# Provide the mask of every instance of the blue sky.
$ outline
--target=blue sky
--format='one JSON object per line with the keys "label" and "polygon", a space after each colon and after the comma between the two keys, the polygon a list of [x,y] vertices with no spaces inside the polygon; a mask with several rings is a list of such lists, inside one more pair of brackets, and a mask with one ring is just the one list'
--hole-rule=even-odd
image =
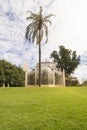
{"label": "blue sky", "polygon": [[54,50],[58,50],[59,45],[63,45],[67,48],[72,50],[76,50],[77,54],[77,55],[81,55],[81,63],[76,70],[74,74],[81,81],[85,79],[87,79],[87,71],[86,73],[87,67],[87,35],[87,18],[86,14],[87,10],[87,0],[0,0],[0,59],[5,59],[10,62],[17,65],[20,65],[24,63],[28,63],[30,68],[30,69],[34,67],[38,61],[38,46],[31,44],[25,40],[25,29],[27,24],[26,19],[27,14],[26,13],[27,10],[31,10],[37,12],[39,11],[39,6],[43,6],[43,15],[53,13],[57,16],[53,18],[52,19],[52,26],[49,26],[49,40],[47,44],[43,45],[42,46],[42,61],[46,61],[46,60],[50,61],[50,53]]}

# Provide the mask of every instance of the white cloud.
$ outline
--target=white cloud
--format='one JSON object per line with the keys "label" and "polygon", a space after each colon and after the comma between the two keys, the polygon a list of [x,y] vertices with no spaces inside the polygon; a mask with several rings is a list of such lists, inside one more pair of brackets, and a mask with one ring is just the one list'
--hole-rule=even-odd
{"label": "white cloud", "polygon": [[[87,20],[86,16],[87,8],[87,1],[85,0],[69,0],[65,1],[65,0],[60,1],[56,0],[5,0],[1,0],[0,3],[0,59],[4,58],[18,65],[24,62],[28,63],[30,64],[30,68],[34,67],[35,65],[38,61],[38,45],[37,47],[25,42],[24,38],[25,36],[26,16],[26,12],[27,10],[31,10],[37,12],[39,11],[39,6],[43,5],[44,9],[43,11],[47,16],[47,14],[52,13],[56,15],[55,17],[52,17],[52,26],[49,26],[49,40],[47,44],[43,45],[42,46],[42,61],[49,60],[50,60],[50,53],[54,50],[58,50],[58,45],[63,45],[67,48],[74,50],[76,50],[77,54],[79,55],[87,56],[86,50],[87,37],[86,39],[87,29]],[[86,76],[85,69],[87,69],[82,65],[78,67],[79,68],[75,71],[75,75],[81,80],[81,78]],[[83,63],[84,61],[84,57],[82,61]],[[86,65],[86,60],[85,63]]]}

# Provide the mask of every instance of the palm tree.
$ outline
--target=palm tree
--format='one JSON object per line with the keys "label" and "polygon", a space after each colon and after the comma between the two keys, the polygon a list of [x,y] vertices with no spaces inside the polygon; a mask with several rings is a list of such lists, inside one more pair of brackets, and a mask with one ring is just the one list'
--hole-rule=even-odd
{"label": "palm tree", "polygon": [[41,86],[41,43],[43,39],[44,36],[45,38],[44,44],[45,43],[47,43],[48,39],[48,30],[47,23],[50,23],[51,25],[51,20],[50,22],[49,18],[54,15],[52,14],[48,15],[44,17],[42,14],[42,7],[40,7],[40,12],[38,13],[37,14],[30,11],[27,12],[31,12],[30,13],[29,17],[26,18],[26,20],[29,20],[29,23],[27,27],[26,28],[26,39],[30,41],[32,43],[37,42],[35,43],[39,45],[39,86]]}

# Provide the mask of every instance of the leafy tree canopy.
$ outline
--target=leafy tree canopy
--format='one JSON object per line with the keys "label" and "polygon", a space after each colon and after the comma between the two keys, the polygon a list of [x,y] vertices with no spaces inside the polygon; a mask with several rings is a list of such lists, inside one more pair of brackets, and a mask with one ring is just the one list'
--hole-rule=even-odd
{"label": "leafy tree canopy", "polygon": [[0,86],[3,86],[4,83],[6,87],[7,86],[8,86],[9,83],[9,86],[23,86],[24,84],[24,72],[21,68],[16,66],[17,65],[13,65],[5,60],[0,60]]}
{"label": "leafy tree canopy", "polygon": [[74,51],[67,49],[62,45],[60,46],[59,47],[59,52],[55,51],[54,50],[51,54],[51,58],[53,58],[54,62],[57,63],[57,67],[61,67],[62,71],[64,67],[65,73],[67,75],[71,75],[69,74],[73,73],[80,63],[80,56],[77,56],[76,51]]}

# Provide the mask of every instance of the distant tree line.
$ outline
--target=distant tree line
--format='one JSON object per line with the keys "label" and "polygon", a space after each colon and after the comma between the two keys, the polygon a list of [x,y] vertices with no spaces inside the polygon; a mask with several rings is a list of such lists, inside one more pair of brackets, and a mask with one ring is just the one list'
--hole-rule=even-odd
{"label": "distant tree line", "polygon": [[81,85],[83,86],[87,86],[87,79],[83,81]]}
{"label": "distant tree line", "polygon": [[0,60],[0,87],[4,86],[2,85],[13,87],[13,86],[16,87],[24,86],[24,72],[21,68],[16,66],[17,65],[13,65],[5,60]]}

